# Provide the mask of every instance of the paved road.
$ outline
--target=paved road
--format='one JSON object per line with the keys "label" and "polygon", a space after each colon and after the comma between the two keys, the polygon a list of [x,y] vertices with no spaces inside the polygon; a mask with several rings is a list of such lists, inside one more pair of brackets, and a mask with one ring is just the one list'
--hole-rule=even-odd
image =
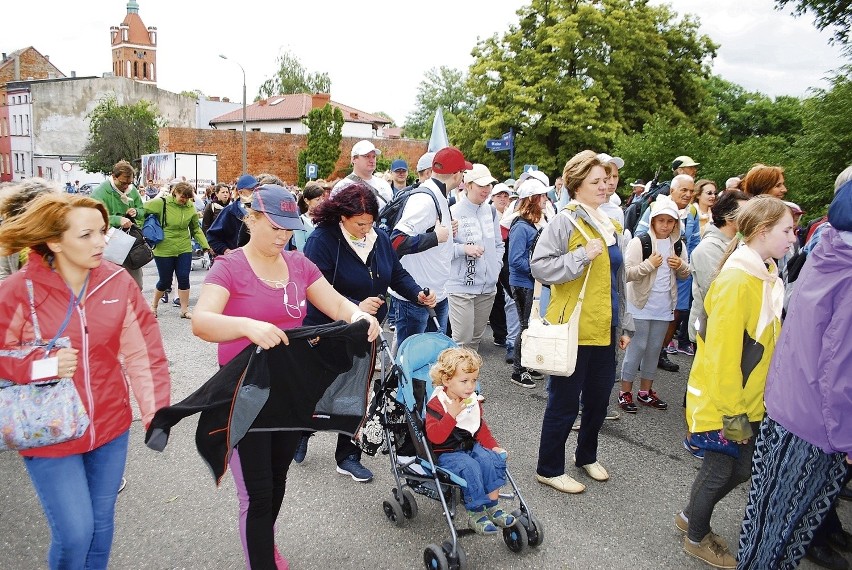
{"label": "paved road", "polygon": [[[681,508],[700,463],[682,449],[683,413],[680,403],[691,358],[679,354],[673,358],[682,366],[679,374],[661,372],[655,389],[672,404],[668,412],[641,408],[638,414],[604,424],[598,458],[611,474],[610,481],[598,484],[579,472],[575,477],[588,484],[585,494],[568,496],[543,487],[533,479],[541,419],[547,396],[543,386],[527,391],[508,382],[510,368],[503,363],[503,351],[487,342],[480,348],[487,363],[480,377],[487,397],[486,412],[493,432],[510,454],[510,467],[528,503],[545,527],[544,545],[519,555],[510,552],[499,537],[466,536],[461,539],[471,568],[516,569],[702,569],[707,567],[682,553],[680,535],[672,525],[673,515]],[[112,569],[238,569],[244,566],[236,525],[237,504],[230,475],[218,489],[194,447],[194,420],[178,424],[163,454],[145,448],[140,422],[133,422],[127,469],[128,486],[118,499],[115,543],[111,560]],[[378,570],[422,567],[423,547],[449,538],[439,503],[417,496],[420,514],[403,529],[390,525],[380,506],[393,484],[387,457],[365,457],[365,464],[375,472],[375,481],[362,485],[336,473],[333,455],[335,435],[321,434],[312,439],[306,462],[291,467],[288,490],[277,527],[277,544],[295,569],[348,568]],[[17,454],[0,453],[0,568],[19,570],[43,568],[49,537],[40,506]],[[159,318],[171,367],[174,402],[182,399],[216,371],[215,347],[192,337],[189,321],[178,318],[178,308],[163,306]],[[735,545],[747,490],[741,486],[720,503],[713,518],[714,530]],[[148,299],[156,279],[153,264],[145,269],[145,294]],[[192,271],[192,303],[196,300],[205,271]],[[841,516],[852,528],[852,507],[847,503],[841,505]],[[567,447],[569,460],[577,439],[572,436]],[[806,561],[801,568],[817,568]]]}

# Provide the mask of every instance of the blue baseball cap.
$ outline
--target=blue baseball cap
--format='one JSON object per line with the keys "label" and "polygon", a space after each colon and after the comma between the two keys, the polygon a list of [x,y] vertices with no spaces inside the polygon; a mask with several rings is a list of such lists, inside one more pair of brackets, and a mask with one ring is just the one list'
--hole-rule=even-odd
{"label": "blue baseball cap", "polygon": [[304,228],[296,201],[292,193],[283,187],[275,184],[265,184],[256,189],[252,197],[251,210],[262,212],[276,228],[291,230],[303,230]]}
{"label": "blue baseball cap", "polygon": [[257,179],[253,176],[248,174],[244,174],[237,179],[236,190],[247,189],[255,189],[258,185]]}
{"label": "blue baseball cap", "polygon": [[397,159],[392,162],[390,170],[392,171],[401,170],[408,170],[408,167],[406,161],[401,159]]}

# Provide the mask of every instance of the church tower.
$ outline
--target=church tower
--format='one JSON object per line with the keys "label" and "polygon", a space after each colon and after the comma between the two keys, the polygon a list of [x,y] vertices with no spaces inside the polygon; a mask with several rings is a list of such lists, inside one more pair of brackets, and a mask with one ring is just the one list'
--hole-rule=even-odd
{"label": "church tower", "polygon": [[142,83],[156,84],[156,61],[157,27],[146,27],[139,16],[139,6],[135,0],[129,0],[127,4],[127,13],[121,25],[110,27],[112,49],[113,71],[115,76],[133,79]]}

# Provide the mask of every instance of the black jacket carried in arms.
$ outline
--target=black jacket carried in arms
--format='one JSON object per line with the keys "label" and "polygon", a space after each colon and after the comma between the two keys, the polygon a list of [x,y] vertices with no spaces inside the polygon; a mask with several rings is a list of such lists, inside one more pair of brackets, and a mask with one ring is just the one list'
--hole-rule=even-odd
{"label": "black jacket carried in arms", "polygon": [[351,435],[356,432],[366,413],[370,395],[370,386],[375,356],[373,346],[367,339],[368,321],[360,320],[352,324],[339,321],[325,325],[286,330],[290,345],[281,344],[269,350],[263,350],[252,343],[197,390],[182,401],[157,411],[146,434],[146,445],[161,452],[166,446],[171,428],[184,418],[200,412],[196,436],[197,450],[211,469],[218,485],[226,470],[231,451],[249,430],[317,430],[334,431]]}

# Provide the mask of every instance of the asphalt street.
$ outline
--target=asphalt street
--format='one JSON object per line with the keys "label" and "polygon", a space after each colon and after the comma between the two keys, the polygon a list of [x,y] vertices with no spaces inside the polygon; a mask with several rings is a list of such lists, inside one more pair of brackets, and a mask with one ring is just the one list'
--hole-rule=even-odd
{"label": "asphalt street", "polygon": [[[461,540],[471,568],[512,569],[702,569],[708,567],[682,552],[682,536],[673,525],[673,516],[682,508],[700,463],[681,447],[684,425],[681,401],[692,357],[673,355],[681,369],[679,373],[660,372],[654,389],[671,404],[667,412],[640,407],[639,413],[604,423],[598,457],[612,478],[599,484],[571,466],[567,471],[588,486],[582,495],[564,495],[534,481],[541,420],[547,397],[543,383],[531,390],[509,383],[510,367],[504,363],[504,349],[494,346],[488,329],[480,350],[486,363],[479,379],[487,399],[484,411],[494,434],[509,453],[509,466],[532,511],[543,524],[545,535],[542,546],[516,554],[508,550],[500,537],[463,536]],[[219,488],[194,448],[195,417],[178,424],[165,451],[159,454],[144,446],[141,422],[133,421],[126,475],[129,483],[118,499],[111,569],[237,569],[245,567],[237,527],[237,502],[230,474]],[[375,480],[364,485],[335,472],[334,454],[335,434],[320,434],[312,438],[306,461],[290,468],[287,492],[277,526],[276,541],[293,569],[345,568],[378,570],[420,568],[425,545],[449,539],[449,533],[438,502],[416,495],[420,513],[402,528],[394,527],[383,514],[382,502],[389,494],[393,480],[387,456],[364,457],[364,464],[375,472]],[[0,568],[19,570],[43,568],[50,537],[42,511],[18,454],[4,453],[0,457]],[[180,319],[178,307],[161,306],[159,320],[172,373],[172,402],[179,401],[216,373],[216,347],[193,337],[189,321]],[[743,484],[718,505],[712,521],[714,531],[735,546],[748,488]],[[196,301],[206,270],[192,271],[191,305]],[[153,263],[145,268],[145,297],[149,299],[157,276]],[[852,504],[841,503],[841,517],[852,530]],[[569,465],[577,437],[573,434],[566,449]],[[805,560],[800,568],[818,568]]]}

